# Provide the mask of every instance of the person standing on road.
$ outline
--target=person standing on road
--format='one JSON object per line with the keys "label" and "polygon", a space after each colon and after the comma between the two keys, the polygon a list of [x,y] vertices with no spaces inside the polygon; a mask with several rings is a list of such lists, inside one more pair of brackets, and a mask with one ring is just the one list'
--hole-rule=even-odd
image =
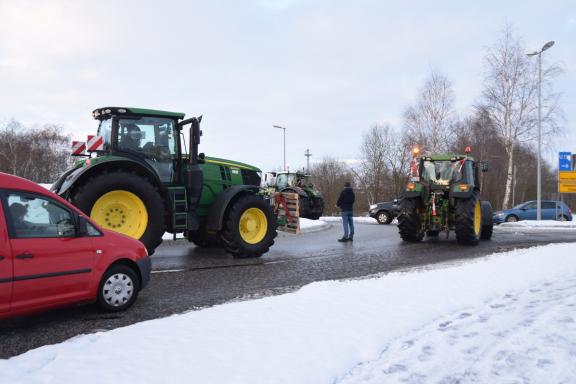
{"label": "person standing on road", "polygon": [[342,220],[344,232],[344,236],[337,241],[342,242],[353,241],[354,234],[353,213],[353,207],[355,200],[355,195],[350,182],[346,182],[344,188],[341,192],[339,197],[337,201],[337,206],[341,211]]}

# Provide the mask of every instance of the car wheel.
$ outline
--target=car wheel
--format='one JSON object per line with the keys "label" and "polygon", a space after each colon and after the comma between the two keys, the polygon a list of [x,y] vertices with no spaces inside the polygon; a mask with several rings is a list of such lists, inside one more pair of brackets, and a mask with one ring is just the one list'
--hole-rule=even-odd
{"label": "car wheel", "polygon": [[518,217],[514,215],[510,215],[505,218],[505,222],[516,222],[518,221]]}
{"label": "car wheel", "polygon": [[386,211],[381,211],[377,214],[376,218],[379,224],[390,224],[393,219],[393,217]]}
{"label": "car wheel", "polygon": [[118,312],[128,309],[134,302],[138,296],[140,284],[139,280],[133,269],[125,265],[115,265],[108,269],[104,274],[99,285],[97,301],[100,308],[108,312]]}
{"label": "car wheel", "polygon": [[558,217],[558,221],[568,221],[568,217],[564,216],[566,215],[562,215]]}

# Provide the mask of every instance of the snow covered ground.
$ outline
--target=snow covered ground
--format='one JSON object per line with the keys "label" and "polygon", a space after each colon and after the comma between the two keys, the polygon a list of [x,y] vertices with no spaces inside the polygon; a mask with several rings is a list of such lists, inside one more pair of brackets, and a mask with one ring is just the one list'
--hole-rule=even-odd
{"label": "snow covered ground", "polygon": [[517,383],[575,383],[576,377],[576,244],[557,244],[542,247],[508,252],[466,262],[453,262],[422,269],[387,274],[359,280],[321,282],[308,285],[293,293],[247,301],[240,301],[137,324],[109,331],[79,336],[60,344],[42,347],[8,360],[0,360],[0,383],[88,383],[115,382],[142,383],[285,383]]}
{"label": "snow covered ground", "polygon": [[512,222],[499,224],[497,227],[503,229],[529,229],[540,230],[544,229],[549,230],[549,229],[572,230],[576,230],[576,221],[566,221],[544,220],[540,221],[532,220],[523,220],[525,221]]}
{"label": "snow covered ground", "polygon": [[[375,218],[367,217],[354,217],[354,223],[371,224],[378,224],[378,223]],[[337,216],[324,216],[319,219],[326,222],[340,222],[342,221],[341,217]]]}

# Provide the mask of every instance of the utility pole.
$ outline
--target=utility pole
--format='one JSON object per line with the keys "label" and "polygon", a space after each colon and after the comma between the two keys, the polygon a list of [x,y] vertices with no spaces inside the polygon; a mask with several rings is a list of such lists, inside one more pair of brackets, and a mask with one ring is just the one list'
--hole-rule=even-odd
{"label": "utility pole", "polygon": [[286,171],[286,133],[286,128],[278,125],[273,125],[273,128],[281,129],[283,130],[284,152],[283,150],[284,155],[283,168],[284,171]]}
{"label": "utility pole", "polygon": [[306,173],[309,173],[309,158],[313,155],[311,154],[309,149],[307,149],[305,153],[305,155],[307,158],[307,166]]}

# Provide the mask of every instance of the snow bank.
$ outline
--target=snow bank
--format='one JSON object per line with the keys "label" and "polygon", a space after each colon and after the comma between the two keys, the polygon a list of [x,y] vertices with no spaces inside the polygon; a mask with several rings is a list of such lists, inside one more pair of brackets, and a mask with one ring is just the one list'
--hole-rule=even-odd
{"label": "snow bank", "polygon": [[[236,302],[103,332],[77,337],[63,343],[39,348],[8,360],[0,360],[0,382],[13,383],[64,382],[98,383],[105,382],[176,382],[219,383],[291,383],[332,383],[343,379],[358,383],[369,377],[357,372],[358,367],[370,366],[386,355],[386,349],[399,342],[417,344],[419,338],[424,338],[429,327],[440,333],[465,313],[477,322],[477,331],[492,335],[498,332],[498,323],[486,329],[476,313],[493,310],[486,303],[517,293],[524,293],[529,298],[523,308],[540,303],[556,304],[553,296],[546,301],[532,299],[528,290],[536,286],[545,290],[548,282],[569,282],[575,288],[576,244],[558,244],[528,250],[519,250],[472,261],[462,265],[454,263],[408,273],[392,273],[369,279],[349,281],[330,281],[311,284],[293,293],[250,301]],[[562,365],[548,363],[557,355],[544,354],[538,369],[545,375],[550,374],[550,382],[559,382],[558,376],[573,373],[575,350],[570,359]],[[437,356],[437,365],[445,370],[460,370],[458,351]],[[545,341],[527,335],[519,340],[522,348],[528,349],[534,344],[546,348]],[[421,353],[413,355],[414,362],[423,361],[433,355],[434,345],[423,345]],[[565,326],[574,326],[573,309],[565,312]],[[470,351],[481,364],[486,350]],[[390,370],[409,370],[405,364]],[[576,373],[566,381],[576,382]],[[377,379],[375,383],[391,382]],[[549,329],[545,321],[541,328]]]}
{"label": "snow bank", "polygon": [[532,220],[522,220],[524,221],[512,222],[506,222],[498,225],[497,228],[508,229],[534,229],[538,230],[545,229],[572,229],[576,230],[576,221],[566,221],[544,220],[540,221]]}
{"label": "snow bank", "polygon": [[[375,218],[369,217],[354,217],[354,223],[371,224],[378,224],[378,223]],[[342,221],[341,217],[335,216],[324,216],[320,218],[322,221],[329,222],[340,222]]]}

